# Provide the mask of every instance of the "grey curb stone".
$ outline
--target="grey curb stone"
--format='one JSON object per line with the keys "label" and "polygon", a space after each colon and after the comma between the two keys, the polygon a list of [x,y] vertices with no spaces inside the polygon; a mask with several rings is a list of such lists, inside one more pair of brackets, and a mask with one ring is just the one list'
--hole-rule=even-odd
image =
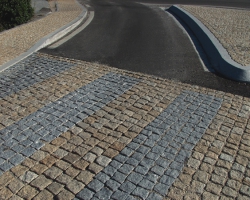
{"label": "grey curb stone", "polygon": [[123,183],[120,187],[121,190],[125,192],[131,193],[136,187],[136,185],[128,181],[127,181]]}
{"label": "grey curb stone", "polygon": [[97,197],[99,199],[110,199],[111,194],[112,196],[112,191],[107,188],[102,188],[101,190],[96,193],[94,197]]}
{"label": "grey curb stone", "polygon": [[152,192],[148,197],[147,200],[161,200],[164,198],[156,193]]}
{"label": "grey curb stone", "polygon": [[145,198],[149,195],[149,191],[143,188],[139,187],[137,187],[133,192],[132,194],[139,197],[141,199],[147,199]]}
{"label": "grey curb stone", "polygon": [[116,181],[111,179],[106,182],[106,186],[110,188],[111,190],[116,191],[120,185],[121,184]]}
{"label": "grey curb stone", "polygon": [[86,188],[85,188],[75,196],[77,197],[77,198],[86,200],[90,200],[93,196],[95,193],[92,191]]}
{"label": "grey curb stone", "polygon": [[196,36],[200,42],[202,46],[206,52],[211,62],[213,67],[217,72],[230,79],[238,81],[246,82],[250,82],[250,66],[243,66],[239,64],[232,60],[228,53],[215,36],[196,18],[192,15],[183,9],[175,5],[173,5],[167,10],[173,13],[179,17],[189,26]]}
{"label": "grey curb stone", "polygon": [[111,178],[106,174],[102,172],[101,172],[95,176],[95,178],[102,182],[103,183],[104,183]]}
{"label": "grey curb stone", "polygon": [[128,194],[129,193],[122,192],[124,191],[117,190],[111,197],[116,200],[123,200],[127,198]]}
{"label": "grey curb stone", "polygon": [[94,180],[89,184],[88,183],[88,187],[96,192],[97,192],[103,188],[104,184],[98,180],[96,179]]}
{"label": "grey curb stone", "polygon": [[139,199],[135,198],[134,197],[129,195],[126,199],[127,200],[137,200]]}

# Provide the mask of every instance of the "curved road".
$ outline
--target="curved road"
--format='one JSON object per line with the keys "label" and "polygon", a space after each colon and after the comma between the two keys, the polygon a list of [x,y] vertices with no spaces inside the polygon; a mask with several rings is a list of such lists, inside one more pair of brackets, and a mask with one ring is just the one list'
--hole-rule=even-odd
{"label": "curved road", "polygon": [[[42,49],[41,51],[51,54],[61,56],[93,62],[96,62],[123,69],[150,74],[187,83],[193,84],[250,97],[250,84],[234,82],[223,78],[213,73],[205,72],[198,56],[187,35],[177,24],[175,20],[157,6],[151,5],[143,5],[132,1],[104,0],[92,0],[87,2],[81,1],[82,3],[90,5],[95,12],[95,16],[92,22],[84,30],[64,44],[55,49]],[[219,6],[236,6],[236,1],[222,1],[209,1],[209,3]],[[159,4],[183,3],[187,1],[181,1],[157,0],[153,2]],[[244,0],[237,0],[238,7],[249,5],[250,8],[250,1]],[[193,1],[189,0],[189,4],[207,4],[207,1],[201,0]],[[152,2],[152,0],[139,0],[146,3]]]}

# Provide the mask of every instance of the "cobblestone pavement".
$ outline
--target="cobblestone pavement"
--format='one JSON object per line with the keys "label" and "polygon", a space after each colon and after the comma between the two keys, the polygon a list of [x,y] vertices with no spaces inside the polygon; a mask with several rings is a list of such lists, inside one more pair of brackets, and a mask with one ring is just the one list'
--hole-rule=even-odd
{"label": "cobblestone pavement", "polygon": [[181,7],[190,13],[202,22],[214,35],[228,52],[232,59],[240,64],[244,66],[249,66],[250,64],[250,14],[250,10],[242,10],[223,8],[216,8],[197,6],[192,6],[182,5]]}
{"label": "cobblestone pavement", "polygon": [[[57,12],[53,12],[45,17],[41,19],[22,25],[12,29],[10,29],[0,33],[0,65],[1,65],[11,60],[25,52],[38,42],[42,38],[56,30],[71,22],[81,13],[82,9],[76,1],[74,0],[54,0],[49,2],[51,6],[55,4],[56,1],[58,10]],[[56,11],[53,9],[52,7],[52,11]]]}
{"label": "cobblestone pavement", "polygon": [[250,99],[248,98],[210,89],[117,69],[102,65],[48,55],[40,53],[36,53],[21,62],[2,72],[0,86],[1,92],[0,103],[1,107],[0,120],[0,199],[104,199],[250,199],[250,166],[249,162],[250,142]]}

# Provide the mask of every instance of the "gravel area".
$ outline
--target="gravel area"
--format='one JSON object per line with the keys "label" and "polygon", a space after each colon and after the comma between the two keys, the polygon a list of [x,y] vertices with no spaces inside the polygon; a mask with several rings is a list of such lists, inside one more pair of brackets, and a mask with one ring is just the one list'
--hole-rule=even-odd
{"label": "gravel area", "polygon": [[250,10],[241,10],[220,8],[216,8],[197,6],[191,6],[183,5],[179,7],[184,9],[190,13],[198,19],[211,31],[224,47],[228,52],[232,59],[238,63],[244,66],[250,66]]}
{"label": "gravel area", "polygon": [[[1,65],[13,59],[29,49],[31,47],[40,39],[44,37],[54,31],[69,23],[77,17],[81,13],[82,9],[75,0],[57,0],[58,10],[57,12],[53,12],[47,16],[39,20],[28,23],[6,31],[0,33],[0,65]],[[50,3],[51,5],[54,3]]]}

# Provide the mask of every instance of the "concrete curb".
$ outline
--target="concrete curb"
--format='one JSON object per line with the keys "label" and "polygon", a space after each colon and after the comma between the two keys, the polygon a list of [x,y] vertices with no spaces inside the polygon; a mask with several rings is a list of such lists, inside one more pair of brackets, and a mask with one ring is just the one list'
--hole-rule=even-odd
{"label": "concrete curb", "polygon": [[33,46],[27,51],[23,53],[19,56],[7,62],[0,66],[0,72],[6,69],[19,62],[33,53],[53,43],[61,38],[77,27],[87,16],[87,8],[83,6],[77,1],[76,1],[82,8],[83,10],[81,14],[75,19],[71,22],[53,32],[49,34],[41,39]]}
{"label": "concrete curb", "polygon": [[167,10],[176,15],[188,25],[197,37],[208,56],[214,69],[220,74],[230,79],[243,82],[250,82],[250,66],[243,66],[239,64],[232,60],[225,48],[223,47],[217,39],[199,20],[189,13],[183,9],[175,5],[173,5]]}

